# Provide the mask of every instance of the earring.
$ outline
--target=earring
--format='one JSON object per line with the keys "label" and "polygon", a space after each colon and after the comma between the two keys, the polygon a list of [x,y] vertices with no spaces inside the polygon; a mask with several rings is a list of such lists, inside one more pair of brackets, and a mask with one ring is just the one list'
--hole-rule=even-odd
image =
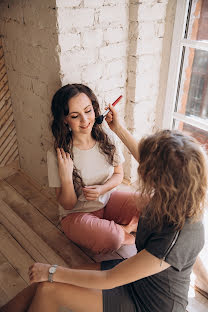
{"label": "earring", "polygon": [[65,125],[67,128],[69,132],[71,132],[71,128],[70,128],[69,124],[65,123]]}

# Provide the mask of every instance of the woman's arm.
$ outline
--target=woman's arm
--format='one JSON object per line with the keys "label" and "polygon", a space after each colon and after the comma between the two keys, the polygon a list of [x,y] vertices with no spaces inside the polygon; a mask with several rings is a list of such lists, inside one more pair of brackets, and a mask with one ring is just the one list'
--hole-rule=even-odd
{"label": "woman's arm", "polygon": [[83,189],[83,191],[84,195],[87,200],[95,200],[101,195],[102,195],[111,190],[118,185],[123,181],[123,169],[122,165],[119,165],[114,167],[114,172],[111,178],[110,178],[102,185],[85,186]]}
{"label": "woman's arm", "polygon": [[[122,262],[110,270],[104,271],[78,270],[74,269],[70,269],[62,267],[57,267],[56,272],[53,277],[54,282],[65,283],[75,285],[80,287],[96,289],[111,289],[146,277],[151,275],[156,274],[166,269],[171,265],[163,261],[161,266],[161,260],[151,254],[145,250],[143,250],[136,255]],[[41,264],[37,263],[32,266],[29,271],[30,279],[31,283],[44,281],[48,281],[48,270],[51,265],[45,264]]]}
{"label": "woman's arm", "polygon": [[70,210],[73,209],[77,201],[77,197],[74,188],[72,174],[73,176],[73,163],[70,157],[69,153],[65,153],[63,149],[57,149],[57,156],[58,162],[59,172],[61,183],[61,188],[56,188],[56,194],[57,200],[61,205],[64,209]]}
{"label": "woman's arm", "polygon": [[107,114],[106,120],[110,128],[121,140],[129,150],[136,160],[139,161],[138,141],[136,141],[136,140],[130,132],[123,126],[121,124],[118,117],[118,114],[115,109],[112,105],[109,105],[110,111],[111,112]]}
{"label": "woman's arm", "polygon": [[122,183],[123,179],[123,166],[121,165],[119,165],[114,167],[114,172],[111,178],[108,179],[102,186],[102,192],[103,194],[111,190],[115,187]]}

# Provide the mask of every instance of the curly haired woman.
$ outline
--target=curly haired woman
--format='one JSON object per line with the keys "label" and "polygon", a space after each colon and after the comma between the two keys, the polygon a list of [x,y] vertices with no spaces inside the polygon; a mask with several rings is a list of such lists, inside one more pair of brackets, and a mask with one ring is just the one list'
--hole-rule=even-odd
{"label": "curly haired woman", "polygon": [[58,311],[58,307],[62,306],[67,307],[73,311],[111,312],[185,312],[186,310],[191,271],[196,258],[204,244],[204,229],[201,221],[204,209],[205,197],[207,190],[207,169],[203,152],[199,145],[191,138],[174,131],[164,130],[143,139],[138,143],[127,130],[120,125],[116,112],[111,105],[111,113],[107,118],[110,127],[117,134],[139,163],[138,173],[141,185],[141,197],[137,197],[137,202],[139,206],[143,198],[149,197],[149,202],[142,212],[137,231],[136,242],[138,253],[130,259],[106,261],[87,269],[73,269],[56,266],[56,272],[52,274],[53,283],[47,282],[51,271],[51,265],[47,264],[36,263],[29,268],[29,276],[32,285],[26,289],[5,307],[2,311],[10,312],[15,305],[15,312],[22,312],[26,310],[33,312]]}
{"label": "curly haired woman", "polygon": [[123,170],[122,168],[123,156],[116,144],[113,132],[104,130],[103,126],[96,123],[95,120],[100,114],[98,100],[90,88],[81,84],[69,84],[59,89],[54,95],[51,108],[53,117],[52,130],[55,140],[55,148],[47,153],[49,186],[55,187],[57,199],[60,204],[61,224],[65,233],[71,240],[95,253],[103,253],[119,249],[124,244],[134,244],[135,238],[131,233],[132,231],[136,232],[138,221],[138,214],[133,196],[129,196],[128,192],[112,192],[115,187],[123,181]]}

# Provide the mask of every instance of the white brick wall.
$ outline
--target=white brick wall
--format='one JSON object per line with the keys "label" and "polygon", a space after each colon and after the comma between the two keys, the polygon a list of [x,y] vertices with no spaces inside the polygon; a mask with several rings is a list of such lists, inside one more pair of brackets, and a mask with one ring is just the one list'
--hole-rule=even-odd
{"label": "white brick wall", "polygon": [[[138,139],[144,134],[152,133],[155,124],[157,99],[159,90],[160,70],[165,24],[166,11],[168,0],[118,0],[47,0],[27,1],[21,0],[12,4],[9,9],[7,0],[2,0],[0,4],[0,26],[4,41],[9,80],[17,123],[17,133],[19,140],[21,165],[23,169],[39,180],[42,184],[47,184],[47,177],[45,159],[45,152],[48,148],[51,135],[49,126],[50,116],[50,101],[55,90],[62,84],[77,82],[89,85],[95,92],[103,110],[105,105],[113,101],[121,94],[125,97],[117,108],[121,117],[125,121],[127,126]],[[133,182],[136,178],[136,165],[129,153],[125,151],[126,158],[125,167],[125,177]],[[35,154],[34,167],[29,167]]]}

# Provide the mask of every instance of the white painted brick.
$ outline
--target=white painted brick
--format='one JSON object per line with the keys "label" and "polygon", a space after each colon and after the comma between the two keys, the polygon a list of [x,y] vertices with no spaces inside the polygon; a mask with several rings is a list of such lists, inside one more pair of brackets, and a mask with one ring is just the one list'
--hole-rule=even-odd
{"label": "white painted brick", "polygon": [[115,25],[127,25],[128,23],[128,9],[124,7],[120,7],[119,9],[116,7],[111,7],[105,6],[107,7],[103,7],[100,9],[99,18],[99,23],[103,24],[104,25],[110,25],[108,24]]}
{"label": "white painted brick", "polygon": [[156,36],[160,38],[164,37],[165,27],[165,22],[161,23],[160,21],[160,23],[156,23],[155,28],[155,32]]}
{"label": "white painted brick", "polygon": [[99,80],[101,78],[103,70],[103,65],[101,64],[89,64],[91,65],[87,65],[83,70],[82,68],[82,81],[87,82],[87,83],[90,82]]}
{"label": "white painted brick", "polygon": [[155,59],[155,56],[153,55],[144,55],[140,56],[137,60],[137,73],[138,75],[142,75],[147,72],[155,72],[153,68],[153,63]]}
{"label": "white painted brick", "polygon": [[154,22],[142,22],[138,24],[139,38],[142,39],[147,39],[154,38],[155,36],[155,26]]}
{"label": "white painted brick", "polygon": [[84,26],[85,27],[90,27],[93,25],[94,21],[94,10],[92,9],[83,8],[77,9],[59,8],[57,13],[58,17],[58,22],[59,32],[62,33],[66,33],[70,31],[70,30],[74,28],[78,30],[82,30]]}
{"label": "white painted brick", "polygon": [[99,7],[103,6],[104,2],[104,0],[84,0],[84,7],[91,8],[101,8]]}
{"label": "white painted brick", "polygon": [[64,85],[68,84],[69,83],[80,83],[81,79],[81,68],[77,67],[76,67],[71,64],[71,66],[69,66],[66,68],[64,67],[60,72],[61,84]]}
{"label": "white painted brick", "polygon": [[61,51],[61,52],[65,52],[70,50],[74,48],[75,47],[80,47],[80,34],[75,34],[69,33],[67,34],[60,34],[58,35],[58,39]]}
{"label": "white painted brick", "polygon": [[142,74],[143,75],[138,75],[137,73],[136,78],[136,88],[139,88],[141,90],[145,90],[145,89],[153,87],[154,83],[154,77],[155,77],[152,73],[152,71],[149,71]]}
{"label": "white painted brick", "polygon": [[161,53],[162,49],[163,42],[162,38],[155,38],[151,40],[150,39],[146,40],[138,40],[137,49],[136,53],[137,55],[148,54],[154,54]]}
{"label": "white painted brick", "polygon": [[120,76],[113,76],[110,78],[105,80],[103,79],[100,81],[101,85],[103,91],[107,91],[112,90],[116,88],[120,88],[124,87],[125,81],[124,77]]}
{"label": "white painted brick", "polygon": [[156,3],[156,4],[152,6],[148,6],[144,4],[141,4],[139,5],[138,18],[139,21],[148,21],[146,20],[152,21],[161,19],[165,19],[166,15],[166,4],[162,3]]}
{"label": "white painted brick", "polygon": [[120,27],[121,28],[108,28],[104,33],[104,40],[108,43],[113,43],[125,41],[128,39],[128,30],[126,30]]}
{"label": "white painted brick", "polygon": [[108,6],[106,5],[117,6],[127,4],[130,2],[127,0],[118,0],[120,1],[116,0],[104,0],[104,5]]}
{"label": "white painted brick", "polygon": [[102,29],[94,29],[96,30],[87,31],[83,33],[82,41],[82,45],[84,48],[99,47],[103,44],[103,33]]}
{"label": "white painted brick", "polygon": [[56,0],[56,5],[58,8],[69,7],[76,7],[80,6],[80,5],[82,1],[83,0]]}
{"label": "white painted brick", "polygon": [[84,66],[87,64],[93,63],[97,61],[97,57],[98,53],[97,50],[92,48],[93,49],[87,49],[75,50],[72,52],[67,52],[63,54],[60,55],[60,62],[62,65],[63,66],[67,66],[67,64],[72,64],[75,66]]}
{"label": "white painted brick", "polygon": [[124,59],[117,59],[119,60],[115,60],[107,64],[106,65],[104,68],[104,76],[107,77],[112,77],[110,76],[121,74],[126,72],[126,60]]}
{"label": "white painted brick", "polygon": [[[112,104],[120,95],[124,95],[124,88],[117,88],[115,89],[114,89],[105,93],[104,96],[104,102],[106,105],[106,106],[110,104],[110,103]],[[119,111],[120,111],[123,106],[124,109],[125,103],[124,99],[123,99],[118,103],[120,104],[116,105],[116,110]]]}
{"label": "white painted brick", "polygon": [[126,44],[124,43],[121,43],[117,44],[109,44],[108,46],[100,48],[100,59],[104,61],[106,61],[118,58],[125,56],[126,56],[127,51],[126,50]]}

